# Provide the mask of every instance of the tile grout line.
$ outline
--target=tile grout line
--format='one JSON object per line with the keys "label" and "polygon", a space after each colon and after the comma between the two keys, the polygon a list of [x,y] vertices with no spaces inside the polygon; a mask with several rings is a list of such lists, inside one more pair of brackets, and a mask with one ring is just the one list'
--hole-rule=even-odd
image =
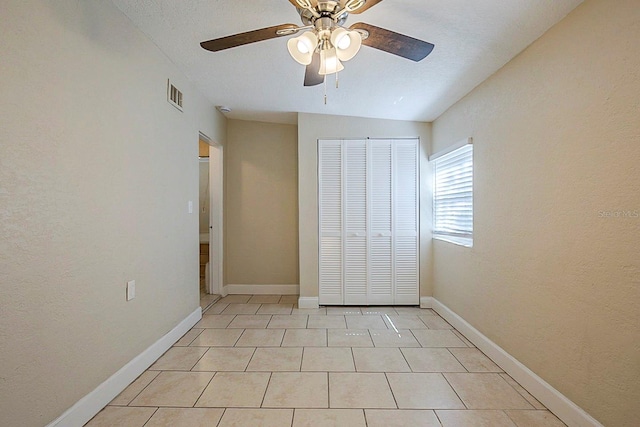
{"label": "tile grout line", "polygon": [[216,427],[219,427],[222,422],[222,420],[224,416],[226,413],[227,408],[223,408],[222,407],[223,411],[218,421],[218,423],[216,423]]}
{"label": "tile grout line", "polygon": [[259,408],[263,408],[265,397],[266,399],[266,394],[270,384],[273,374],[273,372],[270,372],[269,375],[269,379],[267,382],[261,402]]}
{"label": "tile grout line", "polygon": [[411,365],[408,361],[405,354],[403,352],[401,347],[398,348],[406,363],[409,368],[411,373],[416,373]]}
{"label": "tile grout line", "polygon": [[451,351],[449,347],[445,347],[446,349],[467,372],[467,373],[471,373],[471,372],[461,360]]}
{"label": "tile grout line", "polygon": [[[248,367],[255,356],[255,355],[257,351],[257,347],[255,347],[250,358],[245,367],[243,372],[247,372]],[[251,372],[253,371],[248,371]]]}
{"label": "tile grout line", "polygon": [[[416,341],[419,345],[420,346],[416,348],[428,348],[424,346],[423,345],[417,337],[412,329],[409,329],[410,332]],[[428,326],[427,327],[428,329]]]}
{"label": "tile grout line", "polygon": [[[203,328],[186,346],[183,347],[190,347],[193,342],[198,338],[198,336],[204,332],[205,328]],[[194,328],[193,327],[190,331],[194,329]],[[195,328],[195,329],[199,329],[200,328]],[[175,347],[175,344],[174,345]]]}
{"label": "tile grout line", "polygon": [[354,368],[354,373],[357,372],[357,368],[355,360],[355,357],[353,351],[353,347],[349,347],[350,351]]}
{"label": "tile grout line", "polygon": [[396,409],[400,409],[394,392],[392,388],[388,377],[388,373],[384,371],[384,375],[388,385],[390,391],[394,400],[396,407]]}
{"label": "tile grout line", "polygon": [[469,408],[467,404],[462,398],[454,387],[449,381],[445,374],[444,373],[440,373],[441,377],[442,376],[449,386],[454,392],[460,401],[461,401],[465,408],[465,410],[469,410],[472,408]]}
{"label": "tile grout line", "polygon": [[[495,374],[505,383],[520,396],[524,399],[529,406],[531,406],[531,409],[536,410],[536,409],[532,403],[525,397],[503,377],[502,377],[501,373],[493,373]],[[492,372],[487,372],[490,373]]]}
{"label": "tile grout line", "polygon": [[331,409],[331,405],[330,396],[331,395],[330,390],[330,374],[328,370],[327,373],[327,409]]}
{"label": "tile grout line", "polygon": [[506,372],[499,373],[499,375],[523,397],[527,402],[533,406],[535,410],[539,410],[541,409],[535,407],[534,402],[531,402],[528,397],[523,394],[521,390],[513,386],[505,377],[506,376],[508,377],[520,387],[524,392],[528,394],[530,398],[534,399],[537,403],[545,408],[545,410],[549,410],[533,396],[520,384],[508,374]]}
{"label": "tile grout line", "polygon": [[[135,396],[124,406],[129,407],[134,400],[138,397],[139,397],[141,393],[149,387],[151,383],[153,383],[163,371],[158,371],[157,373],[152,380],[135,395]],[[147,369],[145,372],[152,372],[154,371],[149,371],[147,367]],[[138,378],[140,378],[141,374]]]}
{"label": "tile grout line", "polygon": [[156,408],[151,415],[145,422],[142,426],[143,427],[145,427],[153,417],[158,411],[160,408],[161,407],[156,407]]}
{"label": "tile grout line", "polygon": [[198,402],[201,398],[204,393],[209,386],[213,380],[214,376],[215,378],[217,374],[217,372],[213,374],[207,384],[194,402],[194,403],[191,407],[191,408],[195,408]]}
{"label": "tile grout line", "polygon": [[[240,340],[244,334],[246,330],[247,329],[242,329],[242,331],[240,335],[238,337],[234,342],[234,344],[230,347],[236,347],[237,344]],[[223,345],[222,347],[224,347]]]}

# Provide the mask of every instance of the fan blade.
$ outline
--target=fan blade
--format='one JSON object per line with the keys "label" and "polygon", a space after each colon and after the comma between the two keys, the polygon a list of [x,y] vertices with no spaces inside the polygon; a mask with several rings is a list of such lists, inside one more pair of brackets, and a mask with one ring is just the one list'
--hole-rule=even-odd
{"label": "fan blade", "polygon": [[349,13],[356,14],[360,14],[383,1],[381,0],[366,0],[365,4],[359,8]]}
{"label": "fan blade", "polygon": [[430,54],[434,48],[433,44],[401,34],[365,23],[357,23],[351,26],[350,30],[363,30],[369,33],[369,38],[363,39],[362,44],[371,47],[396,55],[412,60],[416,62],[420,61]]}
{"label": "fan blade", "polygon": [[277,31],[293,28],[298,28],[298,26],[293,24],[283,24],[281,25],[255,30],[215,39],[200,43],[201,47],[207,50],[215,52],[252,43],[279,37],[290,35],[291,34],[277,34]]}
{"label": "fan blade", "polygon": [[315,53],[312,58],[312,62],[306,68],[304,82],[304,86],[315,86],[320,84],[324,82],[324,76],[319,74],[320,66],[320,53]]}

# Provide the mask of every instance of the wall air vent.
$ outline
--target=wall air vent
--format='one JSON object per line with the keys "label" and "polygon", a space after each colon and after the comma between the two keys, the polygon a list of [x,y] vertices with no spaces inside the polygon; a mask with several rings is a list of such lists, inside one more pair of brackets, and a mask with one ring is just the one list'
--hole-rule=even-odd
{"label": "wall air vent", "polygon": [[179,90],[168,80],[167,96],[168,102],[178,109],[178,110],[183,111],[183,93]]}

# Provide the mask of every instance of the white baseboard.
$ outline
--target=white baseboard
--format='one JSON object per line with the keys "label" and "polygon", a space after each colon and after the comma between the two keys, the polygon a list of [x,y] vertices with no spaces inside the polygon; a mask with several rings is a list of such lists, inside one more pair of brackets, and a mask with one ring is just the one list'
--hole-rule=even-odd
{"label": "white baseboard", "polygon": [[299,295],[299,285],[285,285],[263,284],[256,285],[256,284],[251,285],[243,284],[229,284],[224,287],[224,293],[227,294],[260,295]]}
{"label": "white baseboard", "polygon": [[427,308],[432,308],[433,304],[433,297],[420,297],[420,308],[426,309]]}
{"label": "white baseboard", "polygon": [[319,298],[317,297],[300,297],[298,301],[298,307],[301,309],[315,309],[319,308]]}
{"label": "white baseboard", "polygon": [[109,378],[80,400],[58,418],[46,426],[48,427],[81,427],[99,412],[131,383],[148,368],[174,344],[202,318],[202,311],[200,306],[169,332],[129,362]]}
{"label": "white baseboard", "polygon": [[433,309],[460,332],[498,365],[559,418],[570,427],[604,427],[599,422],[528,368],[442,303],[431,297],[431,304]]}

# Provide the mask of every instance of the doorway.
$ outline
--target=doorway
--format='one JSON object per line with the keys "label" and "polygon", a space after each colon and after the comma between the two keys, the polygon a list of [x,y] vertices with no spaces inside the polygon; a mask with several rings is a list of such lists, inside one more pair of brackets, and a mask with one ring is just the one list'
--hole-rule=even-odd
{"label": "doorway", "polygon": [[199,140],[199,173],[200,187],[199,216],[200,238],[201,306],[214,301],[218,295],[224,295],[223,280],[223,153],[223,147],[201,133]]}

